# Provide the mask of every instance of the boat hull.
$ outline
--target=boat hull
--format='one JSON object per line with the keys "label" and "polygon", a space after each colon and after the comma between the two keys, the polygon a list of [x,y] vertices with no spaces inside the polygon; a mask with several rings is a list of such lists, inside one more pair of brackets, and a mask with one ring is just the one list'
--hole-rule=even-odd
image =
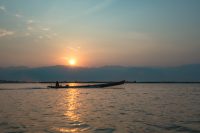
{"label": "boat hull", "polygon": [[125,83],[125,80],[117,82],[104,83],[102,84],[86,85],[74,86],[65,85],[67,86],[48,86],[48,88],[101,88],[114,86],[121,85]]}

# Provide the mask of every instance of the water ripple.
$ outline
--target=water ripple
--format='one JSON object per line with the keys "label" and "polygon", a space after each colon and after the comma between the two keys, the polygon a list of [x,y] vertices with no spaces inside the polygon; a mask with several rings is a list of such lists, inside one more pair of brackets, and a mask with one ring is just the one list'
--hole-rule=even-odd
{"label": "water ripple", "polygon": [[44,88],[48,85],[42,84],[8,84],[6,87],[4,84],[0,86],[5,91],[0,90],[0,133],[74,133],[72,132],[81,133],[158,133],[166,132],[171,133],[178,133],[182,132],[193,133],[200,133],[200,112],[200,96],[195,94],[200,94],[200,86],[196,87],[192,84],[129,84],[125,85],[125,89],[107,88],[109,89],[62,89],[56,90]]}
{"label": "water ripple", "polygon": [[94,131],[96,133],[112,133],[116,130],[113,128],[99,128]]}
{"label": "water ripple", "polygon": [[200,130],[195,129],[188,127],[176,124],[161,125],[151,124],[145,124],[147,125],[158,128],[165,130],[169,130],[181,132],[197,133],[200,133]]}
{"label": "water ripple", "polygon": [[66,124],[66,126],[60,126],[54,127],[53,126],[52,131],[47,131],[50,132],[54,132],[69,133],[75,133],[73,132],[77,133],[84,132],[90,130],[91,128],[88,124],[76,121],[75,122],[71,122]]}

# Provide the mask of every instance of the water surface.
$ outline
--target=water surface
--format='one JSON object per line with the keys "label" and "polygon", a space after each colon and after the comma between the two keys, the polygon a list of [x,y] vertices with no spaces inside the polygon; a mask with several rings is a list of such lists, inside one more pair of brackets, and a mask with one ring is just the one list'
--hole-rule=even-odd
{"label": "water surface", "polygon": [[46,86],[50,84],[0,84],[0,132],[3,133],[164,133],[178,133],[182,132],[187,133],[200,133],[200,84],[127,84],[120,86],[102,89],[47,89]]}

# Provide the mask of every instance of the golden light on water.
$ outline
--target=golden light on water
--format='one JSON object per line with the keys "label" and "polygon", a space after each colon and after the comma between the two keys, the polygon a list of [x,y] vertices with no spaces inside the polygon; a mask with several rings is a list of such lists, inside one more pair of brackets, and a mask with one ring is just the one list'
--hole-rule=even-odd
{"label": "golden light on water", "polygon": [[73,129],[67,128],[59,128],[59,131],[62,133],[75,133],[76,131],[76,133],[80,131],[78,128],[71,128]]}
{"label": "golden light on water", "polygon": [[[57,126],[52,128],[52,130],[57,132],[64,133],[78,133],[85,132],[88,130],[90,130],[90,126],[89,125],[85,123],[84,119],[86,116],[85,112],[82,112],[81,114],[81,110],[85,108],[86,109],[82,101],[84,98],[80,96],[82,95],[80,89],[75,88],[73,89],[69,89],[71,88],[67,89],[65,90],[67,91],[63,91],[63,94],[59,101],[58,105],[62,114],[63,118],[63,119],[65,122],[66,123],[65,126]],[[66,83],[70,86],[75,86],[80,85],[79,83]],[[65,84],[63,83],[63,85],[67,85]]]}
{"label": "golden light on water", "polygon": [[[65,108],[64,116],[70,121],[73,123],[73,122],[77,123],[75,122],[79,122],[81,121],[80,119],[80,115],[78,115],[78,112],[77,112],[80,106],[80,103],[78,102],[79,90],[77,89],[69,89],[66,91],[66,95],[65,95],[63,100],[64,100],[66,104],[65,104],[64,108]],[[68,126],[64,127],[56,128],[54,129],[56,130],[63,133],[76,133],[81,132],[87,129],[83,129],[77,126],[73,127],[66,127]],[[77,84],[74,83],[70,83],[67,85],[73,86]]]}
{"label": "golden light on water", "polygon": [[[72,121],[78,121],[79,119],[79,117],[76,112],[78,110],[79,104],[77,101],[77,98],[79,94],[79,91],[76,89],[69,89],[68,92],[68,98],[66,99],[67,101],[67,105],[66,109],[67,109],[64,115],[69,119]],[[68,84],[71,86],[72,86],[72,84]]]}

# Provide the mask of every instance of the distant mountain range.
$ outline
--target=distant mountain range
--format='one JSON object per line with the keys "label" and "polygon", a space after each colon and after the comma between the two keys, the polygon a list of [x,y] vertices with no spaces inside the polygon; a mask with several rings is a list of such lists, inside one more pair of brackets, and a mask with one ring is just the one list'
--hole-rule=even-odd
{"label": "distant mountain range", "polygon": [[55,80],[62,81],[113,81],[126,80],[130,81],[149,82],[200,82],[200,64],[193,64],[191,65],[187,65],[175,67],[134,67],[112,66],[107,66],[95,68],[74,67],[64,66],[57,66],[39,67],[35,68],[23,67],[14,67],[0,68],[0,80],[19,81],[57,81]]}

